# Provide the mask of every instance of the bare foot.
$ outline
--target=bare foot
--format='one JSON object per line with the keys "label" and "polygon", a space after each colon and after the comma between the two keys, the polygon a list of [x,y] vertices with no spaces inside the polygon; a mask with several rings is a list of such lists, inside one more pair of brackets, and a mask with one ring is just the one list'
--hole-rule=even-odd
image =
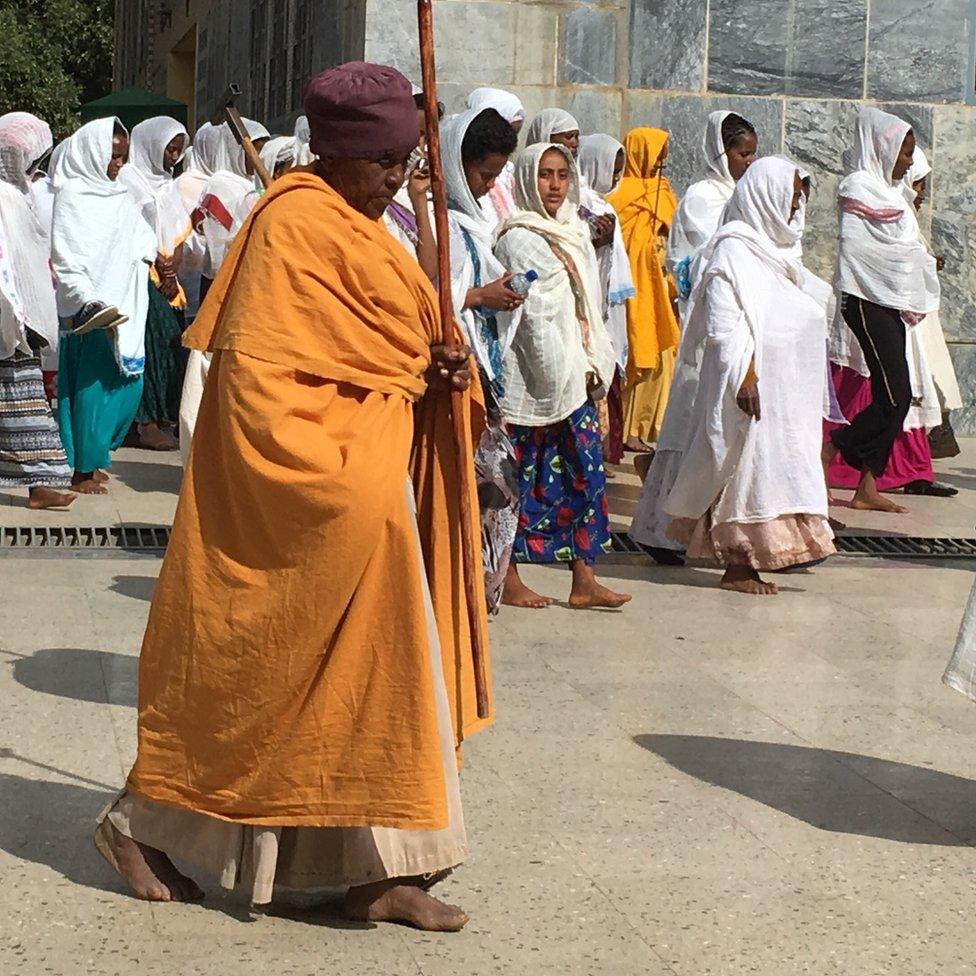
{"label": "bare foot", "polygon": [[437,932],[459,932],[469,920],[468,915],[458,907],[445,904],[420,888],[410,884],[399,883],[402,879],[391,879],[386,881],[351,888],[346,896],[343,907],[346,917],[355,921],[390,922],[405,924],[424,931]]}
{"label": "bare foot", "polygon": [[74,492],[60,492],[45,486],[30,487],[27,507],[32,510],[43,510],[57,508],[61,509],[69,507],[77,497]]}
{"label": "bare foot", "polygon": [[646,453],[637,454],[634,458],[634,467],[642,483],[645,482],[654,457],[654,451],[649,451]]}
{"label": "bare foot", "polygon": [[116,872],[124,879],[136,897],[143,900],[162,902],[181,901],[195,901],[203,898],[204,893],[193,880],[181,874],[172,863],[166,854],[122,835],[107,818],[98,827],[93,838],[96,849]]}
{"label": "bare foot", "polygon": [[583,590],[579,590],[574,586],[570,596],[569,604],[572,609],[618,609],[632,600],[632,596],[628,594],[616,593],[596,582],[594,585]]}
{"label": "bare foot", "polygon": [[81,472],[75,471],[71,484],[73,491],[83,494],[96,495],[104,495],[108,493],[106,488],[102,481],[95,477],[96,472]]}
{"label": "bare foot", "polygon": [[555,601],[551,598],[545,597],[528,588],[521,579],[515,566],[510,564],[506,577],[502,597],[502,605],[532,609],[543,609],[552,605]]}
{"label": "bare foot", "polygon": [[162,429],[155,423],[140,424],[138,428],[139,436],[139,446],[146,449],[158,451],[174,451],[178,449],[178,442],[171,432]]}
{"label": "bare foot", "polygon": [[749,595],[766,596],[778,595],[778,587],[774,584],[763,581],[757,572],[749,567],[728,566],[721,582],[721,588],[730,591]]}
{"label": "bare foot", "polygon": [[641,440],[635,437],[629,437],[625,442],[625,450],[635,453],[646,453],[652,450],[651,448]]}
{"label": "bare foot", "polygon": [[906,514],[909,510],[905,507],[900,505],[882,495],[878,492],[868,493],[858,489],[851,501],[851,507],[856,510],[885,512],[895,514]]}
{"label": "bare foot", "polygon": [[109,482],[109,477],[108,473],[97,468],[92,474],[92,480],[103,484]]}

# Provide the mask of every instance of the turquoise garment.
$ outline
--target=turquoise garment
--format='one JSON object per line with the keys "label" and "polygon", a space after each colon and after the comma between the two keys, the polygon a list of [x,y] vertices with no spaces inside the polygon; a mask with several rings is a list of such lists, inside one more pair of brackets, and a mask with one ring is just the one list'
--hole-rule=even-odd
{"label": "turquoise garment", "polygon": [[58,381],[58,416],[61,438],[69,464],[76,471],[89,472],[110,466],[111,451],[120,446],[133,420],[140,403],[143,387],[143,376],[123,377],[118,368],[112,347],[104,331],[96,331],[82,336],[67,334],[61,335]]}

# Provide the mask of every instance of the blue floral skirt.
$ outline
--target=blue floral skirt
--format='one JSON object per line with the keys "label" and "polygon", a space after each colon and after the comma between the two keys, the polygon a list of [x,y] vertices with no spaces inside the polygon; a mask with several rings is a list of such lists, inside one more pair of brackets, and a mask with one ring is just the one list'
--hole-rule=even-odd
{"label": "blue floral skirt", "polygon": [[560,422],[542,427],[511,425],[510,430],[518,466],[520,513],[513,555],[515,562],[548,563],[581,560],[591,565],[598,555],[611,551],[611,543],[600,427],[596,408],[588,402]]}

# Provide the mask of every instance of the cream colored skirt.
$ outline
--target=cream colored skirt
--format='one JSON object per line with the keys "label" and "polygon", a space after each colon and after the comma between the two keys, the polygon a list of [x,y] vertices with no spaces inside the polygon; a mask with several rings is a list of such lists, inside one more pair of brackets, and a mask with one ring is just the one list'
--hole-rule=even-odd
{"label": "cream colored skirt", "polygon": [[[124,792],[99,816],[100,824],[106,817],[121,834],[214,874],[223,888],[249,886],[253,905],[270,903],[274,885],[296,889],[360,885],[395,877],[429,876],[462,864],[467,854],[453,732],[443,674],[439,640],[418,537],[416,550],[424,586],[431,674],[433,679],[449,819],[448,827],[435,831],[398,829],[383,827],[266,827],[232,823],[200,813],[171,807]],[[413,507],[412,487],[408,480],[406,490]]]}

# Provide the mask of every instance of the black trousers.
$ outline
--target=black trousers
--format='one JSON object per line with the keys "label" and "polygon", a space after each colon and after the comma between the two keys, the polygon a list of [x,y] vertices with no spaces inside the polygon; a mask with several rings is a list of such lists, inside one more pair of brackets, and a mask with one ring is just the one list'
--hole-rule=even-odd
{"label": "black trousers", "polygon": [[835,430],[830,437],[847,464],[858,470],[870,470],[877,478],[885,473],[892,447],[903,426],[912,401],[912,391],[906,352],[906,327],[898,311],[877,305],[855,296],[844,294],[842,298],[842,311],[846,322],[860,344],[870,371],[872,403],[853,418],[849,426]]}

